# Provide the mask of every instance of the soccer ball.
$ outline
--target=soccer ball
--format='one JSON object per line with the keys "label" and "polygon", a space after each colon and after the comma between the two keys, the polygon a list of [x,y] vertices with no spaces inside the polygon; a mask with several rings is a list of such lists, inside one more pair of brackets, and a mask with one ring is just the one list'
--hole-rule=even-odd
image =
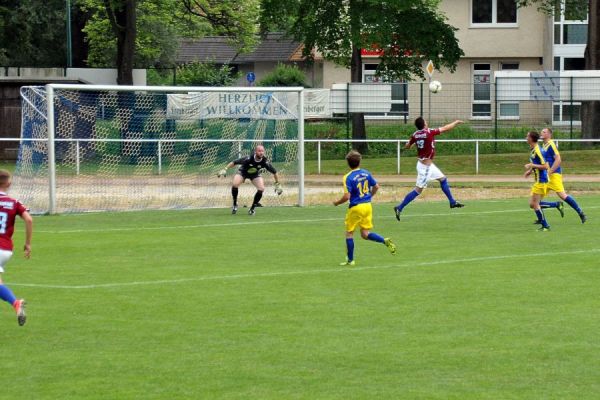
{"label": "soccer ball", "polygon": [[429,87],[430,92],[435,93],[437,93],[441,91],[442,89],[442,85],[439,81],[435,80],[430,82]]}

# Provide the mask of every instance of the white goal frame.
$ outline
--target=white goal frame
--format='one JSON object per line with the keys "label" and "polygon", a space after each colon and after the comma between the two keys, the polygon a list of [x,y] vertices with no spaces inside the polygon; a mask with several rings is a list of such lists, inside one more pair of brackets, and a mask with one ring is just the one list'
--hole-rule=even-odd
{"label": "white goal frame", "polygon": [[55,131],[54,90],[96,91],[103,90],[110,91],[129,92],[142,91],[178,93],[195,92],[298,92],[298,112],[297,116],[298,126],[297,138],[298,146],[298,206],[304,206],[304,185],[305,181],[304,162],[304,104],[303,87],[213,87],[143,86],[97,85],[67,84],[47,84],[46,88],[47,110],[47,140],[48,168],[49,200],[48,214],[57,214],[57,197],[56,170],[55,143]]}

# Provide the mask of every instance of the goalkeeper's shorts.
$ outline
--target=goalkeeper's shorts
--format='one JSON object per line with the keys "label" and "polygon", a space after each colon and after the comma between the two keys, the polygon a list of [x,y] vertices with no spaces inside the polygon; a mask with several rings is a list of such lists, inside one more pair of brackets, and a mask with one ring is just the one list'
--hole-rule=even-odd
{"label": "goalkeeper's shorts", "polygon": [[237,174],[243,176],[241,177],[245,180],[248,179],[251,181],[255,179],[256,178],[261,177],[261,175],[260,173],[254,174],[249,174],[238,171]]}
{"label": "goalkeeper's shorts", "polygon": [[353,232],[358,225],[362,229],[369,230],[373,228],[372,217],[372,207],[371,203],[360,203],[348,209],[345,220],[346,232]]}

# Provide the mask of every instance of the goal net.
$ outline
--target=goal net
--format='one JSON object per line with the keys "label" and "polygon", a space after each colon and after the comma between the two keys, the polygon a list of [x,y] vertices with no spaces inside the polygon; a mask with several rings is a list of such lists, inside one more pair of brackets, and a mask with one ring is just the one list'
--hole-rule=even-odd
{"label": "goal net", "polygon": [[[165,209],[227,207],[231,206],[231,179],[236,170],[230,168],[228,177],[219,178],[216,173],[231,161],[250,154],[259,143],[265,146],[266,155],[278,172],[284,191],[280,197],[274,192],[272,175],[267,172],[262,174],[265,181],[265,190],[262,202],[265,206],[303,205],[303,122],[302,88],[258,88],[134,87],[61,84],[22,88],[22,125],[21,140],[12,191],[35,213],[63,213],[107,210],[114,211],[149,209]],[[241,206],[251,204],[255,189],[248,181],[240,187],[238,201]]]}

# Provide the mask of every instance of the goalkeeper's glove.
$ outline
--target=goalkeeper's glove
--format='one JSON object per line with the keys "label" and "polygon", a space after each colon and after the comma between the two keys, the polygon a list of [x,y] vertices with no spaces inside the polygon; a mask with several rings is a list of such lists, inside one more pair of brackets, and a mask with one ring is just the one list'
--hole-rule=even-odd
{"label": "goalkeeper's glove", "polygon": [[283,192],[283,190],[281,186],[281,183],[277,182],[276,181],[274,190],[277,195],[281,195]]}
{"label": "goalkeeper's glove", "polygon": [[227,170],[225,169],[220,170],[217,174],[218,178],[225,177],[227,173]]}

